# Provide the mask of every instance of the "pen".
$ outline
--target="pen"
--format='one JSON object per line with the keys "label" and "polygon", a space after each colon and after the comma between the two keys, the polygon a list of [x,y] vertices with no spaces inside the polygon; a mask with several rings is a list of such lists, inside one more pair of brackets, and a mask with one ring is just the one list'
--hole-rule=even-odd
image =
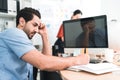
{"label": "pen", "polygon": [[86,48],[82,48],[81,53],[86,54],[88,53],[88,49]]}

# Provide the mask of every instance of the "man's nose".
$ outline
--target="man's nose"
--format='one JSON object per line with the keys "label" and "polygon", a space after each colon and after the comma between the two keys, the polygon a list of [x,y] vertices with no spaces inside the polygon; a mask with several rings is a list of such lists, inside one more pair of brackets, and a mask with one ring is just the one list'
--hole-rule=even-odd
{"label": "man's nose", "polygon": [[36,33],[38,33],[38,27],[36,27],[35,30]]}

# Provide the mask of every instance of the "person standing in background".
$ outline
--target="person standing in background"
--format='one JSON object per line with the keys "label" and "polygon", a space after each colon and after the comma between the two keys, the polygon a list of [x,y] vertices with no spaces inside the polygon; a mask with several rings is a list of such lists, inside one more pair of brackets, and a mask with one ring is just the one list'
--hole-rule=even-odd
{"label": "person standing in background", "polygon": [[[57,34],[57,39],[54,45],[54,47],[57,47],[58,49],[54,54],[55,56],[57,52],[62,53],[64,53],[64,34],[63,29],[63,25],[62,23]],[[72,17],[71,15],[71,20],[76,19],[77,19],[81,18],[82,14],[82,11],[78,9],[74,11]]]}

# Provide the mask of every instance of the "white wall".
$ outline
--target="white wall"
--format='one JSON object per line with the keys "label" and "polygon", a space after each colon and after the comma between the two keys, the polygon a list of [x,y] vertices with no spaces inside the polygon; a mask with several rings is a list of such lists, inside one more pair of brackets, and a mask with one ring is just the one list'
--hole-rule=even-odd
{"label": "white wall", "polygon": [[24,8],[25,7],[31,7],[32,5],[32,0],[19,0],[20,4],[20,9]]}
{"label": "white wall", "polygon": [[119,7],[120,1],[120,0],[101,0],[102,2],[102,6],[101,7],[102,13],[107,15],[108,23],[108,36],[109,44],[109,48],[120,50],[120,36],[119,38],[120,30],[120,10],[119,9],[120,5]]}
{"label": "white wall", "polygon": [[[32,6],[40,11],[42,18],[42,20],[46,25],[48,29],[49,37],[51,45],[53,45],[56,39],[56,36],[59,28],[63,20],[70,19],[71,16],[73,11],[77,8],[77,10],[80,6],[78,1],[79,1],[80,0],[76,0],[77,2],[74,3],[78,5],[75,5],[71,8],[70,8],[73,3],[73,1],[65,0],[66,1],[58,0],[43,0],[37,1],[39,0],[33,0],[32,2]],[[37,37],[34,37],[34,44],[42,44],[40,39],[37,39]]]}
{"label": "white wall", "polygon": [[[46,25],[48,29],[50,41],[51,45],[53,45],[56,39],[56,36],[60,26],[63,20],[67,20],[70,19],[70,18],[72,14],[75,9],[80,9],[83,13],[83,17],[92,16],[98,15],[101,14],[101,0],[70,0],[72,1],[68,0],[32,0],[32,7],[36,8],[37,9],[41,12],[42,18],[42,20]],[[34,44],[39,44],[41,45],[42,43],[39,37],[39,40],[37,36],[33,38],[35,39],[33,40]]]}
{"label": "white wall", "polygon": [[82,8],[83,13],[83,17],[87,17],[92,16],[102,15],[101,8],[101,0],[80,0],[80,1]]}
{"label": "white wall", "polygon": [[[58,33],[59,26],[62,22],[64,20],[69,19],[72,14],[72,12],[76,9],[81,9],[83,13],[83,15],[82,17],[94,16],[99,15],[105,15],[103,14],[107,15],[108,29],[108,36],[109,44],[109,48],[120,49],[120,37],[118,36],[120,33],[120,12],[119,8],[120,0],[71,0],[73,1],[67,0],[38,0],[40,1],[36,0],[32,0],[32,6],[40,10],[42,17],[43,22],[45,22],[47,24],[49,33],[50,41],[52,45],[56,39],[57,31]],[[37,39],[38,41],[38,42],[34,41],[36,42],[37,45],[38,43],[39,42],[41,41]],[[39,43],[40,45],[41,43]]]}
{"label": "white wall", "polygon": [[108,18],[108,21],[115,19],[119,21],[120,21],[120,15],[119,17],[120,13],[119,6],[120,8],[119,4],[120,6],[120,0],[101,0],[102,3],[101,8],[103,14],[107,14]]}

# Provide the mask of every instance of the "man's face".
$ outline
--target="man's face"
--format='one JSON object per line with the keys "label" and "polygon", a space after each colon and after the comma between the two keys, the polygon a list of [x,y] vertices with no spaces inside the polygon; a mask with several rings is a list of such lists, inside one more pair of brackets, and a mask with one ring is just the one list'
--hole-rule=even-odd
{"label": "man's face", "polygon": [[85,33],[86,32],[90,32],[88,33],[94,32],[95,28],[95,21],[90,21],[86,23],[85,23],[82,27]]}
{"label": "man's face", "polygon": [[94,31],[95,29],[95,21],[92,21],[88,23],[90,32]]}
{"label": "man's face", "polygon": [[27,35],[29,39],[33,39],[31,38],[38,32],[38,28],[40,25],[41,20],[39,18],[39,16],[38,18],[35,14],[33,18],[33,19],[29,21],[26,23],[25,24],[23,28],[23,30]]}

